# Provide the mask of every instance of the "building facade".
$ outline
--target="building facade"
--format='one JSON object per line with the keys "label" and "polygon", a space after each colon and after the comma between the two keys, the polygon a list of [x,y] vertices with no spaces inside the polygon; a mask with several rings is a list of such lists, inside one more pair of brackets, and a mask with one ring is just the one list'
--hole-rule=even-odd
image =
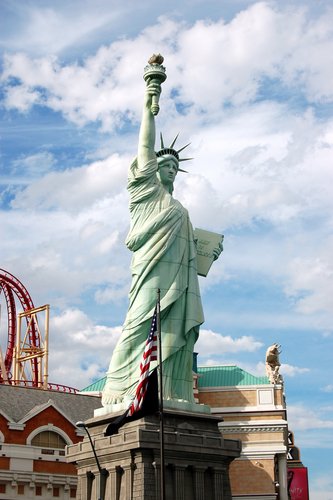
{"label": "building facade", "polygon": [[214,366],[198,368],[198,402],[209,405],[213,414],[220,416],[223,420],[219,424],[223,436],[228,439],[239,439],[242,443],[242,449],[241,456],[233,461],[230,466],[230,477],[233,500],[253,500],[257,499],[266,500],[288,500],[287,462],[288,440],[288,429],[286,417],[286,407],[282,384],[271,384],[266,377],[255,377],[236,366]]}
{"label": "building facade", "polygon": [[83,432],[76,427],[75,423],[92,417],[94,409],[100,406],[99,398],[74,394],[1,384],[0,389],[0,499],[5,500],[22,499],[38,499],[42,500],[58,498],[63,499],[76,498],[77,475],[75,465],[67,463],[65,455],[65,446],[83,440]]}
{"label": "building facade", "polygon": [[[83,431],[76,427],[75,422],[92,418],[96,409],[101,407],[100,397],[105,378],[87,387],[80,395],[0,384],[0,500],[29,499],[76,498],[77,477],[75,466],[66,462],[65,447],[83,440]],[[230,478],[233,500],[288,500],[287,457],[289,465],[293,458],[294,465],[298,466],[297,457],[289,457],[290,449],[283,384],[271,384],[266,377],[255,377],[236,366],[214,366],[210,367],[199,367],[194,375],[194,393],[198,402],[209,405],[213,414],[221,418],[219,426],[225,439],[239,439],[242,443],[242,454],[230,464]]]}

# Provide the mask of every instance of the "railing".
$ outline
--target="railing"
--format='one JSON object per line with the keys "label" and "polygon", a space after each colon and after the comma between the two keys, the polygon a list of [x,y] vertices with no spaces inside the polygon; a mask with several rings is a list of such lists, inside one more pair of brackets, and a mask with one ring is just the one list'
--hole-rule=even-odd
{"label": "railing", "polygon": [[45,388],[41,385],[37,387],[33,385],[33,381],[27,380],[21,380],[9,379],[7,383],[7,385],[21,386],[29,388],[32,388],[44,390],[48,390],[62,392],[70,393],[75,394],[79,392],[79,390],[75,388],[61,384],[52,383],[48,383],[46,388]]}

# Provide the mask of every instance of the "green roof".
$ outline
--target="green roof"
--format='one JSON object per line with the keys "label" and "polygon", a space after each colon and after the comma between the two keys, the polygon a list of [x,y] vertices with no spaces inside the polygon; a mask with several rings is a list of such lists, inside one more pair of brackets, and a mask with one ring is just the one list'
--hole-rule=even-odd
{"label": "green roof", "polygon": [[94,382],[90,385],[79,391],[81,392],[102,392],[104,388],[106,381],[106,377],[104,377]]}
{"label": "green roof", "polygon": [[[255,385],[262,385],[269,384],[269,379],[265,376],[254,376],[242,369],[236,366],[221,365],[221,366],[198,367],[198,384],[199,388],[208,387],[246,386]],[[106,377],[103,377],[80,391],[81,392],[102,392],[106,381]]]}
{"label": "green roof", "polygon": [[239,386],[262,385],[269,384],[269,379],[265,376],[254,376],[235,365],[230,366],[222,365],[220,366],[199,367],[198,372],[199,376],[198,383],[199,388],[208,387],[218,387]]}

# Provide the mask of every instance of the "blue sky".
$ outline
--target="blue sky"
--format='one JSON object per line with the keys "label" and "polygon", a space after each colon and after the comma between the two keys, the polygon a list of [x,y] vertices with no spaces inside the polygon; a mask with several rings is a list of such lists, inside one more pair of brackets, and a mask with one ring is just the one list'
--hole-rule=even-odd
{"label": "blue sky", "polygon": [[[265,350],[273,341],[282,344],[281,371],[284,377],[289,421],[305,465],[309,467],[312,499],[333,499],[333,401],[332,365],[333,227],[333,9],[330,1],[275,2],[229,1],[134,2],[90,1],[35,1],[3,0],[0,4],[0,85],[0,210],[1,266],[19,278],[29,290],[36,306],[51,303],[50,381],[81,387],[104,375],[126,311],[130,255],[123,244],[129,225],[126,188],[127,165],[135,154],[144,86],[141,72],[152,52],[164,54],[168,77],[163,85],[157,127],[170,142],[179,130],[181,145],[190,141],[189,154],[195,158],[188,167],[190,173],[178,176],[174,195],[189,209],[193,225],[225,234],[224,254],[201,284],[206,319],[197,346],[200,364],[236,364],[256,375],[264,374]],[[1,332],[1,346],[5,346],[5,334]]]}

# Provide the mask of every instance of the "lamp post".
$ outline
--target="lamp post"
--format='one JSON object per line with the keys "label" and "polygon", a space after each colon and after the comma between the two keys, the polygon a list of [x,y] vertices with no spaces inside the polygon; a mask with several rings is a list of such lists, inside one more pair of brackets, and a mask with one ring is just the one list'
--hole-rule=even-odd
{"label": "lamp post", "polygon": [[[104,500],[104,479],[108,474],[107,470],[106,469],[102,469],[91,437],[90,433],[87,426],[86,425],[83,421],[79,421],[76,423],[76,427],[84,429],[89,439],[94,456],[98,469],[100,477],[99,480],[99,495],[98,500]],[[103,477],[103,482],[102,480]]]}

